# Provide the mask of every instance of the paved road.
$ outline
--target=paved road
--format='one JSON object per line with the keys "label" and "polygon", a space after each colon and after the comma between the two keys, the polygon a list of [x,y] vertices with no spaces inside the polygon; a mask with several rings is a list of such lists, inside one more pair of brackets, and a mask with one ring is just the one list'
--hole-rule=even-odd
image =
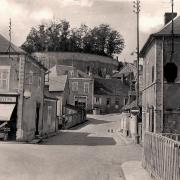
{"label": "paved road", "polygon": [[48,139],[47,141],[40,145],[16,144],[0,144],[0,180],[124,180],[121,164],[127,161],[140,160],[141,158],[141,148],[130,143],[120,136],[118,131],[120,115],[93,116],[91,115],[88,122],[73,129],[60,132],[57,136]]}

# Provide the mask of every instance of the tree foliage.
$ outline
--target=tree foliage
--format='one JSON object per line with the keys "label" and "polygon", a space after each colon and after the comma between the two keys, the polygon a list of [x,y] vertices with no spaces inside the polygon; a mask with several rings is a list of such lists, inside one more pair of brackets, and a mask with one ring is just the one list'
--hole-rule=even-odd
{"label": "tree foliage", "polygon": [[46,25],[40,25],[36,28],[33,27],[27,37],[26,40],[22,46],[24,50],[30,53],[39,51],[68,52],[66,51],[73,52],[81,52],[102,55],[107,56],[111,56],[111,57],[115,54],[120,54],[124,48],[124,40],[120,33],[112,28],[106,24],[102,24],[91,29],[86,25],[82,25],[78,28],[70,28],[70,24],[67,20],[62,20],[58,22],[51,22]]}

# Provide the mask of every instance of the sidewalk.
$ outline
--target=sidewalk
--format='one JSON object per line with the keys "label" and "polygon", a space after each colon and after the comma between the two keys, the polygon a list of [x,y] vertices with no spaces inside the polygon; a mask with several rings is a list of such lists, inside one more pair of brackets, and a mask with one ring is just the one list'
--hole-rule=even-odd
{"label": "sidewalk", "polygon": [[123,163],[121,167],[122,167],[124,174],[126,180],[152,180],[152,179],[149,175],[147,171],[143,168],[140,161],[130,161]]}

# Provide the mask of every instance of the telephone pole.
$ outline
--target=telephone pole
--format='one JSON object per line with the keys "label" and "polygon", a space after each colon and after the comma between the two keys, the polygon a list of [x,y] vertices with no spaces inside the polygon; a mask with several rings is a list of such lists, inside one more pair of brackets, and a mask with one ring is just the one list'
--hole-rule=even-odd
{"label": "telephone pole", "polygon": [[133,6],[134,10],[132,11],[136,14],[137,18],[137,52],[136,50],[137,56],[137,74],[136,89],[136,99],[137,107],[139,107],[139,58],[140,60],[139,53],[139,21],[140,5],[140,0],[136,0],[134,1],[133,2]]}

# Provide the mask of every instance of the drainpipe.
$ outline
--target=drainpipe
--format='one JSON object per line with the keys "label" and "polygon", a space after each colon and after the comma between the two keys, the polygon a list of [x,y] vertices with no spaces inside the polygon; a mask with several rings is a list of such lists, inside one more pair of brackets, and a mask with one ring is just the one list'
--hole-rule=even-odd
{"label": "drainpipe", "polygon": [[161,120],[161,130],[160,130],[162,134],[164,130],[164,39],[165,39],[163,35],[162,44],[162,64],[161,62],[162,66],[162,99],[161,97],[162,103],[161,101],[162,105]]}

